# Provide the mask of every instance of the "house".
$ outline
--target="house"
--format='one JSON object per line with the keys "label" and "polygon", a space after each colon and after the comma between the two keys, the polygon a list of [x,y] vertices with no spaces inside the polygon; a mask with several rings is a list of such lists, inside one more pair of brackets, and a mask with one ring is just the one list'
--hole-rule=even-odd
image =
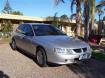
{"label": "house", "polygon": [[[51,24],[53,21],[53,19],[50,19],[39,17],[26,16],[18,15],[4,14],[0,14],[0,29],[1,27],[1,22],[2,24],[4,20],[11,20],[11,21],[13,25],[13,29],[15,29],[21,22],[24,23],[34,23],[32,22],[39,23],[46,23]],[[75,26],[75,22],[76,24],[75,20],[71,20],[73,21],[69,20],[71,21],[64,20],[66,21],[63,21],[63,25],[61,27],[62,30],[66,33],[71,36],[74,36],[74,33],[72,27]],[[59,22],[61,22],[60,20]]]}

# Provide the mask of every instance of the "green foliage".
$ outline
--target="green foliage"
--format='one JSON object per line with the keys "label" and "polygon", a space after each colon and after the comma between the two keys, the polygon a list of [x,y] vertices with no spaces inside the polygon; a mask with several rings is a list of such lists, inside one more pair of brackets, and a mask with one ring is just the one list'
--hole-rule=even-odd
{"label": "green foliage", "polygon": [[1,25],[1,31],[4,33],[11,32],[13,30],[11,21],[7,20],[3,21],[3,23]]}
{"label": "green foliage", "polygon": [[69,17],[65,14],[63,15],[61,15],[59,19],[60,19],[60,26],[65,26],[65,22],[68,22],[68,26],[70,26],[70,21]]}
{"label": "green foliage", "polygon": [[101,60],[104,60],[105,62],[105,54],[104,54],[101,52],[98,53],[94,52],[92,54],[93,58]]}
{"label": "green foliage", "polygon": [[23,13],[19,11],[14,11],[10,14],[17,15],[23,15]]}
{"label": "green foliage", "polygon": [[105,15],[103,18],[103,21],[105,21]]}
{"label": "green foliage", "polygon": [[61,16],[60,19],[62,21],[68,20],[69,22],[69,19],[67,15],[65,14]]}
{"label": "green foliage", "polygon": [[59,27],[59,18],[57,17],[57,13],[55,13],[53,19],[52,25],[58,27]]}
{"label": "green foliage", "polygon": [[57,21],[53,21],[52,24],[54,26],[59,27],[59,23]]}
{"label": "green foliage", "polygon": [[101,7],[105,6],[105,0],[101,0],[99,4],[98,3],[97,7]]}
{"label": "green foliage", "polygon": [[12,12],[12,9],[10,5],[8,0],[7,0],[5,5],[2,11],[2,13],[9,14],[13,13]]}
{"label": "green foliage", "polygon": [[13,11],[13,10],[10,5],[9,1],[7,0],[5,5],[2,11],[2,13],[7,14],[19,15],[23,15],[23,13],[19,11]]}
{"label": "green foliage", "polygon": [[100,17],[104,12],[103,9],[99,7],[96,7],[96,11]]}
{"label": "green foliage", "polygon": [[64,0],[55,0],[55,5],[57,5],[61,2],[65,3],[64,2]]}
{"label": "green foliage", "polygon": [[[94,21],[95,8],[95,4],[96,0],[70,0],[71,2],[71,12],[73,12],[74,6],[75,4],[76,8],[76,13],[75,13],[71,16],[74,17],[75,15],[76,19],[76,27],[77,25],[76,30],[76,35],[79,36],[80,34],[80,30],[79,32],[81,25],[81,20],[84,19],[85,30],[84,34],[85,32],[85,37],[84,35],[85,39],[88,39],[89,33],[89,24],[91,21],[91,28],[93,31]],[[65,3],[63,2],[66,0],[55,0],[57,5],[58,4],[61,2]],[[82,11],[83,13],[83,19],[82,16]],[[82,7],[84,8],[81,8]]]}
{"label": "green foliage", "polygon": [[63,15],[59,18],[68,19],[68,16],[65,14]]}
{"label": "green foliage", "polygon": [[55,26],[59,28],[59,26],[61,26],[65,24],[64,22],[67,21],[69,22],[69,19],[67,15],[65,14],[59,17],[57,17],[57,13],[55,13],[53,17],[49,16],[46,18],[48,21],[53,21],[52,24],[54,26]]}

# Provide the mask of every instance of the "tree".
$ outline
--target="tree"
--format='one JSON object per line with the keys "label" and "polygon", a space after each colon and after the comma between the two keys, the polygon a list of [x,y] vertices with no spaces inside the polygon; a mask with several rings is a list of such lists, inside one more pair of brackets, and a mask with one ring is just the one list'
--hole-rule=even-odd
{"label": "tree", "polygon": [[5,5],[2,11],[2,13],[9,14],[13,13],[12,12],[12,9],[10,5],[8,0],[7,0]]}
{"label": "tree", "polygon": [[17,15],[23,15],[23,13],[19,11],[14,11],[10,14]]}
{"label": "tree", "polygon": [[3,20],[2,24],[1,25],[1,30],[4,34],[4,36],[9,34],[13,29],[12,25],[13,27],[13,25],[10,20]]}
{"label": "tree", "polygon": [[99,18],[99,22],[101,20],[101,16],[104,12],[101,7],[97,7],[96,5],[96,13],[97,11]]}
{"label": "tree", "polygon": [[75,16],[76,18],[76,36],[80,36],[81,32],[80,34],[81,28],[81,8],[82,0],[72,0],[71,5],[71,12],[73,12],[73,7],[74,9],[73,5],[76,5],[76,13],[72,14],[71,17]]}
{"label": "tree", "polygon": [[[101,34],[100,29],[102,29],[102,28],[101,24],[102,26],[101,15],[104,13],[103,8],[105,5],[105,0],[101,0],[97,6],[96,6],[99,17],[99,22],[98,26],[99,24],[98,29],[98,34]],[[104,18],[103,19],[104,21]]]}
{"label": "tree", "polygon": [[98,3],[97,7],[101,7],[105,6],[105,0],[101,0],[99,4]]}
{"label": "tree", "polygon": [[65,3],[64,2],[64,0],[53,0],[55,1],[55,5],[57,5],[61,2]]}
{"label": "tree", "polygon": [[[9,0],[6,0],[6,3],[2,11],[2,13],[7,14],[19,15],[23,15],[24,14],[19,11],[13,11],[13,10],[10,5]],[[2,25],[1,25],[2,27],[1,31],[5,34],[12,31],[13,27],[12,28],[13,25],[11,21],[12,20],[3,20]]]}
{"label": "tree", "polygon": [[6,3],[2,11],[2,13],[7,14],[19,15],[23,15],[23,13],[19,11],[13,11],[13,9],[12,9],[8,0],[6,0]]}
{"label": "tree", "polygon": [[90,31],[88,32],[92,33],[94,30],[94,22],[95,16],[94,18],[95,12],[96,4],[95,6],[96,1],[95,3],[96,0],[88,0],[89,4],[89,8],[90,6],[89,10],[90,14],[89,13],[90,17],[90,19],[91,23],[90,21],[91,26],[90,27]]}
{"label": "tree", "polygon": [[[61,15],[60,18],[60,23],[61,29],[62,31],[62,26],[64,26],[65,22],[70,22],[70,21],[67,15],[65,14],[63,15]],[[66,30],[67,32],[66,27],[63,27],[65,28],[65,32]]]}
{"label": "tree", "polygon": [[85,32],[84,31],[85,36],[84,34],[85,41],[88,41],[89,33],[89,18],[90,18],[89,14],[89,10],[90,6],[89,5],[89,1],[88,0],[84,0],[84,20]]}
{"label": "tree", "polygon": [[104,13],[101,7],[96,6],[96,12],[97,12],[99,17],[98,30],[98,34],[100,34],[100,30],[101,24],[102,23],[101,20],[101,15]]}
{"label": "tree", "polygon": [[105,21],[105,15],[103,18],[103,21]]}
{"label": "tree", "polygon": [[[85,34],[84,39],[85,37],[86,41],[88,41],[89,31],[89,23],[91,20],[91,29],[93,29],[94,24],[94,20],[95,6],[95,0],[72,0],[71,3],[71,12],[73,8],[74,3],[76,6],[76,13],[74,14],[76,17],[77,31],[77,35],[80,35],[80,27],[81,21],[80,23],[81,17],[82,13],[81,15],[81,9],[82,3],[84,4],[83,8],[84,6],[83,14],[84,20],[85,30]],[[58,3],[63,2],[64,4],[64,0],[55,0],[57,3],[58,5]]]}
{"label": "tree", "polygon": [[60,20],[63,21],[69,21],[69,19],[67,15],[65,14],[61,16],[60,15]]}
{"label": "tree", "polygon": [[59,18],[57,16],[58,13],[56,12],[53,17],[53,20],[52,25],[58,27],[59,27]]}
{"label": "tree", "polygon": [[[76,36],[80,36],[81,23],[81,6],[82,0],[72,0],[71,3],[71,11],[73,11],[73,5],[76,5],[76,13],[71,16],[74,16],[75,14],[76,18],[76,27],[77,25],[76,30]],[[57,5],[61,2],[65,3],[64,2],[64,0],[55,0],[55,1]]]}
{"label": "tree", "polygon": [[61,23],[68,22],[69,24],[70,20],[69,17],[65,14],[60,16],[60,21]]}

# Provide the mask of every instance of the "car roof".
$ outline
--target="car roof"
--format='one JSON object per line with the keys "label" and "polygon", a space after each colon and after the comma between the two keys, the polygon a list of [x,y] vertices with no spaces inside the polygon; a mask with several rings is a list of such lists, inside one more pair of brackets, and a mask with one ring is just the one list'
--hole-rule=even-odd
{"label": "car roof", "polygon": [[51,24],[39,23],[22,23],[24,24],[35,25],[51,25]]}

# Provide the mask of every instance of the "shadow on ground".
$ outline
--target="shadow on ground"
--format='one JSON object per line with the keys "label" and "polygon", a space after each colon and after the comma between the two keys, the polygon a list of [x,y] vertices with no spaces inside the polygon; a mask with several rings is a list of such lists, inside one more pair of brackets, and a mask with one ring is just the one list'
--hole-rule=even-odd
{"label": "shadow on ground", "polygon": [[0,78],[9,78],[9,76],[2,71],[0,71]]}
{"label": "shadow on ground", "polygon": [[99,60],[91,59],[89,63],[85,63],[77,64],[67,65],[67,67],[77,75],[80,77],[78,78],[105,78],[105,62],[100,62]]}

